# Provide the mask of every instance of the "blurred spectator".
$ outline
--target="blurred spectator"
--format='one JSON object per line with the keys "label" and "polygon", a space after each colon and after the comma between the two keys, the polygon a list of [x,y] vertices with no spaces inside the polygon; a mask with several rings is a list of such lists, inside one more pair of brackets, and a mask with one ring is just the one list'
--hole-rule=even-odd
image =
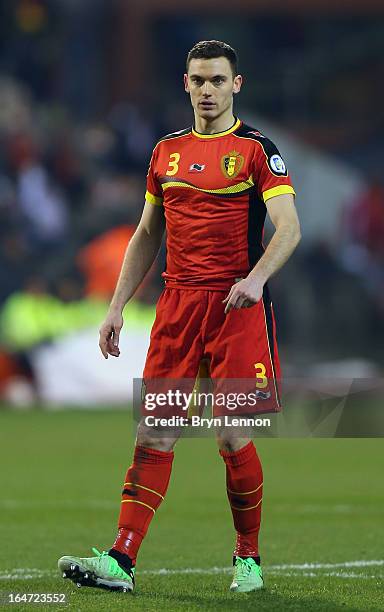
{"label": "blurred spectator", "polygon": [[384,260],[384,185],[382,177],[377,176],[368,184],[365,191],[359,196],[349,212],[347,219],[347,228],[349,232],[350,241],[365,248],[374,259],[380,260]]}
{"label": "blurred spectator", "polygon": [[56,291],[61,295],[55,295],[49,290],[47,282],[39,276],[28,276],[21,290],[12,294],[5,302],[0,311],[0,333],[3,345],[11,353],[19,353],[27,350],[41,343],[50,341],[59,336],[69,334],[76,330],[98,325],[106,311],[107,302],[93,296],[86,298],[82,296],[80,286],[75,280],[64,277],[56,280]]}
{"label": "blurred spectator", "polygon": [[367,186],[364,192],[360,194],[352,206],[346,210],[343,221],[344,243],[341,260],[345,269],[360,277],[363,284],[373,296],[380,308],[384,311],[384,185],[381,177],[375,176]]}
{"label": "blurred spectator", "polygon": [[0,74],[0,97],[1,101],[0,110],[0,135],[4,134],[7,135],[29,129],[33,121],[32,116],[32,110],[30,102],[30,96],[28,90],[22,83],[10,77],[6,77]]}
{"label": "blurred spectator", "polygon": [[88,178],[85,171],[86,163],[85,155],[82,150],[78,142],[79,138],[76,134],[76,128],[72,123],[65,120],[52,135],[47,147],[47,169],[51,173],[54,180],[59,185],[66,198],[68,208],[70,209],[71,214],[77,214],[83,210],[86,203],[88,184]]}
{"label": "blurred spectator", "polygon": [[144,192],[145,182],[143,176],[130,175],[107,173],[104,171],[96,178],[91,188],[90,198],[90,206],[93,212],[102,211],[111,213],[116,212],[124,212],[127,220],[132,221],[136,221],[141,211],[144,201]]}
{"label": "blurred spectator", "polygon": [[152,151],[155,144],[157,135],[155,125],[144,111],[142,107],[129,104],[119,104],[114,107],[110,113],[109,117],[109,121],[116,133],[118,138],[120,158],[128,171],[142,171],[147,168]]}
{"label": "blurred spectator", "polygon": [[38,248],[43,247],[56,246],[58,242],[64,240],[68,227],[68,214],[65,200],[57,186],[53,184],[52,180],[40,162],[37,148],[29,134],[18,134],[11,138],[9,144],[9,157],[11,166],[16,174],[17,203],[20,209],[22,218],[25,222],[25,233],[32,244]]}
{"label": "blurred spectator", "polygon": [[[122,226],[111,230],[96,238],[88,244],[83,247],[78,256],[77,260],[80,268],[86,278],[86,283],[85,292],[87,296],[101,299],[110,300],[112,296],[119,274],[127,245],[135,230],[135,226]],[[151,279],[151,272],[141,285],[136,294],[136,298],[140,299]]]}
{"label": "blurred spectator", "polygon": [[30,274],[31,261],[28,257],[29,254],[26,242],[21,230],[10,229],[1,237],[0,250],[0,306],[7,297],[14,292],[18,291],[25,280],[28,274]]}

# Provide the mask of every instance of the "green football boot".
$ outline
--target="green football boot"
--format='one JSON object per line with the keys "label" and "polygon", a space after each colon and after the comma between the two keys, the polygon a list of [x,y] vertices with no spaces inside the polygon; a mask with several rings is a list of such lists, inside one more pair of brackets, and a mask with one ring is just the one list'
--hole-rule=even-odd
{"label": "green football boot", "polygon": [[79,587],[83,586],[98,587],[110,590],[128,592],[133,592],[135,583],[134,576],[135,567],[128,572],[122,569],[116,560],[106,552],[101,553],[95,548],[91,548],[96,555],[95,557],[83,558],[68,556],[61,557],[58,562],[58,567],[63,577],[71,580]]}
{"label": "green football boot", "polygon": [[244,559],[236,555],[234,563],[234,573],[232,582],[230,586],[230,591],[235,592],[242,592],[244,593],[254,591],[263,588],[264,584],[262,570],[252,557],[249,557]]}

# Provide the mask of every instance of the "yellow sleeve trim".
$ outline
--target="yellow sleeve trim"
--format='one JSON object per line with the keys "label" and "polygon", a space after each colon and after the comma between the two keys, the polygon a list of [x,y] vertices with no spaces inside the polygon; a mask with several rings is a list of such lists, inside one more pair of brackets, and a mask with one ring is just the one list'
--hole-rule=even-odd
{"label": "yellow sleeve trim", "polygon": [[284,194],[291,194],[296,195],[294,189],[289,185],[280,185],[267,190],[262,193],[264,194],[262,194],[264,202],[273,197]]}
{"label": "yellow sleeve trim", "polygon": [[156,205],[161,206],[163,202],[163,198],[158,196],[155,196],[148,191],[146,191],[145,198],[146,201],[154,205]]}

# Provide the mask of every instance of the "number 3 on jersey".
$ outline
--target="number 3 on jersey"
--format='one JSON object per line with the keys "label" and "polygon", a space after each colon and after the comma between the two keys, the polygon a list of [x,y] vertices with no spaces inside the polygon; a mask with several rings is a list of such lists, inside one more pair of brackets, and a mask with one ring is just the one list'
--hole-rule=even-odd
{"label": "number 3 on jersey", "polygon": [[254,365],[256,372],[256,387],[259,388],[264,388],[268,386],[268,380],[266,376],[266,368],[264,364],[262,363],[255,363]]}
{"label": "number 3 on jersey", "polygon": [[167,176],[172,176],[176,174],[178,172],[179,166],[178,164],[180,160],[180,155],[178,152],[170,154],[168,169],[166,173]]}

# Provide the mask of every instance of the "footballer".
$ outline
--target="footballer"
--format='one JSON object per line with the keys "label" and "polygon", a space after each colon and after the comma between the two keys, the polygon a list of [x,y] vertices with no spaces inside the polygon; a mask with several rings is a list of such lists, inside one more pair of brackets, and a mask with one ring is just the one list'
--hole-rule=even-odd
{"label": "footballer", "polygon": [[[238,72],[236,51],[227,44],[213,40],[196,43],[187,56],[184,86],[190,97],[194,115],[193,126],[165,136],[155,145],[148,170],[145,203],[140,222],[127,248],[118,282],[105,320],[101,327],[99,346],[104,357],[119,356],[119,337],[123,324],[122,312],[155,260],[166,230],[166,268],[163,274],[165,287],[158,301],[143,377],[146,390],[153,380],[196,380],[203,367],[213,381],[252,379],[259,389],[262,407],[252,412],[263,411],[263,401],[268,402],[268,411],[278,411],[280,407],[276,381],[280,376],[273,309],[267,285],[268,279],[285,264],[300,240],[300,228],[294,201],[295,194],[285,163],[274,143],[254,127],[247,125],[233,113],[233,96],[241,91],[242,77]],[[144,418],[139,422],[132,463],[125,476],[116,538],[110,549],[87,558],[64,556],[57,562],[62,575],[78,584],[115,590],[134,591],[136,562],[142,542],[158,508],[165,498],[171,475],[175,444],[179,436],[178,430],[169,430],[161,436],[158,430],[146,424]],[[217,430],[218,450],[225,464],[227,495],[233,518],[235,541],[233,556],[234,573],[230,589],[234,593],[256,591],[264,586],[258,543],[261,516],[263,481],[262,466],[253,441],[231,427],[222,427]],[[276,230],[266,248],[262,244],[264,222],[267,212]],[[213,417],[223,416],[226,408],[212,404]]]}

